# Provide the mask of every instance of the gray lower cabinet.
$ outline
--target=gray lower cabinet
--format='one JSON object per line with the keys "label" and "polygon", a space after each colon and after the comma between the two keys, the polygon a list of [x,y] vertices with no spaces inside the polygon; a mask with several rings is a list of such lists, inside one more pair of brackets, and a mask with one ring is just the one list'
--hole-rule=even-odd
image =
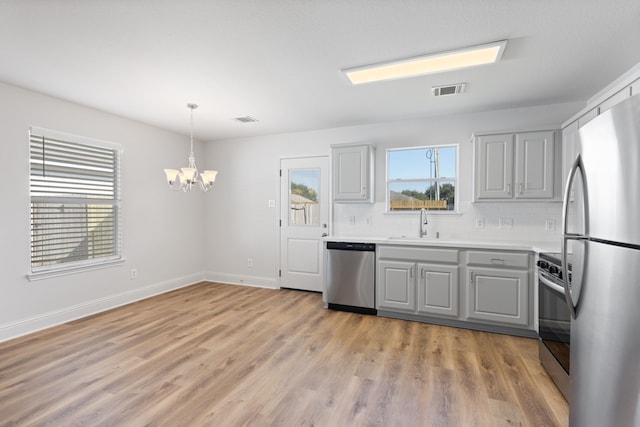
{"label": "gray lower cabinet", "polygon": [[529,322],[528,271],[510,270],[502,270],[491,268],[472,267],[468,269],[469,281],[470,286],[469,293],[467,318],[480,321],[488,321],[519,326],[527,326]]}
{"label": "gray lower cabinet", "polygon": [[458,265],[450,265],[395,261],[379,261],[377,282],[378,296],[378,308],[410,313],[433,314],[457,317],[459,313],[458,292],[459,285],[458,278]]}
{"label": "gray lower cabinet", "polygon": [[432,322],[454,326],[530,336],[535,333],[533,317],[533,292],[531,284],[533,280],[532,266],[533,254],[525,251],[509,251],[439,248],[403,245],[377,245],[376,305],[379,315]]}
{"label": "gray lower cabinet", "polygon": [[378,247],[378,255],[376,285],[377,293],[377,309],[382,310],[387,310],[412,314],[433,314],[457,317],[459,312],[458,297],[459,282],[458,277],[458,250],[403,246],[382,246]]}
{"label": "gray lower cabinet", "polygon": [[387,261],[378,261],[378,273],[376,282],[377,294],[377,305],[378,309],[385,309],[398,310],[408,312],[414,312],[416,307],[415,292],[415,263],[411,262]]}
{"label": "gray lower cabinet", "polygon": [[458,317],[459,311],[458,291],[459,287],[458,274],[458,266],[426,263],[420,263],[417,265],[418,275],[418,287],[417,292],[418,296],[417,307],[417,312],[423,314],[434,314],[454,317]]}

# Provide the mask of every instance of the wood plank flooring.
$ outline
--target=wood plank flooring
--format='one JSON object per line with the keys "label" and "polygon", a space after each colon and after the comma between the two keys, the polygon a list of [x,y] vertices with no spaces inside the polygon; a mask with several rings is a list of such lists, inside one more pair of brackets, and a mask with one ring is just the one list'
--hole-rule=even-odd
{"label": "wood plank flooring", "polygon": [[0,344],[0,426],[460,426],[567,426],[568,405],[538,362],[536,340],[323,309],[320,294],[286,290],[273,290],[207,283],[201,283]]}

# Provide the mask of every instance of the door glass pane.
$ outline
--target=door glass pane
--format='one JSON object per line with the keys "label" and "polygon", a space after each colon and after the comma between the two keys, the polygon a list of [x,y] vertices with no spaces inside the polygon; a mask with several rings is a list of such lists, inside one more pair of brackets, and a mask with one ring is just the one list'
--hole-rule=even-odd
{"label": "door glass pane", "polygon": [[318,226],[320,222],[319,196],[320,192],[320,169],[298,169],[289,171],[289,225],[311,225]]}

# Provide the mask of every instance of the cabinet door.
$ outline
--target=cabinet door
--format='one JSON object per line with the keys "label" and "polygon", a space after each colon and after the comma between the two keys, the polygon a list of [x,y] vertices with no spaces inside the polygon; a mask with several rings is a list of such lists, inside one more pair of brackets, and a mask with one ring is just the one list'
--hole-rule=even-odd
{"label": "cabinet door", "polygon": [[516,180],[515,197],[525,199],[536,199],[553,198],[554,194],[554,131],[543,131],[541,132],[529,132],[517,134],[515,138],[516,150]]}
{"label": "cabinet door", "polygon": [[333,149],[333,199],[336,201],[369,201],[370,196],[369,179],[369,170],[370,146],[347,146]]}
{"label": "cabinet door", "polygon": [[528,271],[505,270],[486,268],[468,268],[468,281],[470,285],[467,317],[474,320],[495,322],[504,324],[520,326],[527,326],[529,322],[528,301]]}
{"label": "cabinet door", "polygon": [[417,267],[418,269],[418,293],[417,312],[424,314],[431,314],[444,315],[454,317],[458,317],[459,313],[458,296],[458,266],[420,263]]}
{"label": "cabinet door", "polygon": [[379,261],[378,264],[378,274],[376,279],[377,295],[377,309],[388,309],[396,311],[415,312],[415,263],[405,262]]}
{"label": "cabinet door", "polygon": [[498,135],[488,135],[476,137],[476,160],[475,181],[476,199],[512,199],[513,158],[513,134],[502,134]]}

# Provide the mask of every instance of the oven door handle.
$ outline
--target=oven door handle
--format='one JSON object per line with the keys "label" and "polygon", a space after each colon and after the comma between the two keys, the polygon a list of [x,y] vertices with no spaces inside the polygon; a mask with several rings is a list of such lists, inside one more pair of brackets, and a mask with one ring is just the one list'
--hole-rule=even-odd
{"label": "oven door handle", "polygon": [[564,296],[565,291],[564,287],[553,282],[546,278],[540,274],[538,276],[539,280],[541,283],[555,291]]}

